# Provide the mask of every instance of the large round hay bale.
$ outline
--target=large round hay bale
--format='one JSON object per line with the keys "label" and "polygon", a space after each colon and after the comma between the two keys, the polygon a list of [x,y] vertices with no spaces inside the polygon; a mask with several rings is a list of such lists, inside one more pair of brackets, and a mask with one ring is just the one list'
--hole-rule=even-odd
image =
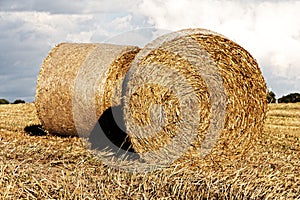
{"label": "large round hay bale", "polygon": [[45,129],[52,133],[68,136],[87,136],[93,128],[98,119],[105,110],[112,106],[120,105],[122,81],[131,61],[138,52],[140,48],[129,46],[120,46],[108,44],[86,44],[62,43],[53,48],[49,54],[45,59],[39,75],[36,92],[36,106],[38,115]]}
{"label": "large round hay bale", "polygon": [[169,164],[178,159],[205,158],[220,160],[234,156],[241,156],[250,148],[261,133],[267,108],[266,95],[266,84],[256,61],[245,49],[227,38],[217,33],[202,29],[188,29],[164,35],[145,46],[134,59],[124,81],[124,96],[124,114],[127,131],[134,149],[139,153],[142,158],[149,162],[154,162],[162,164]]}

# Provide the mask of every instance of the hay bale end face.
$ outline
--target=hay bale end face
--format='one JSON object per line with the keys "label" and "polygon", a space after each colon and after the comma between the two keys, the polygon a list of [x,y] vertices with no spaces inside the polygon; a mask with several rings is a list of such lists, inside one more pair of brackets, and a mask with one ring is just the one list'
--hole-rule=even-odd
{"label": "hay bale end face", "polygon": [[128,69],[130,63],[139,51],[139,47],[127,46],[121,46],[106,44],[86,44],[62,43],[53,48],[49,54],[45,59],[40,72],[36,92],[36,100],[35,104],[37,109],[38,115],[45,129],[52,133],[67,136],[87,136],[93,128],[98,119],[105,110],[112,106],[117,106],[122,102],[120,101],[121,95],[120,90],[123,78]]}
{"label": "hay bale end face", "polygon": [[256,61],[245,49],[222,35],[203,29],[189,29],[176,32],[158,39],[149,44],[136,56],[126,76],[124,110],[125,121],[128,134],[135,150],[146,160],[150,162],[171,162],[177,159],[191,158],[196,159],[201,158],[205,155],[210,155],[215,158],[222,157],[242,156],[251,146],[261,133],[267,108],[266,95],[266,84]]}

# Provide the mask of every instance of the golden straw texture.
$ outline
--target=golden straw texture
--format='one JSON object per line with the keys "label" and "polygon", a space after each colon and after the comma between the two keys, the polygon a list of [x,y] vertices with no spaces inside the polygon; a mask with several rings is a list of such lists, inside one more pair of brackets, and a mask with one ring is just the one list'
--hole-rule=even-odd
{"label": "golden straw texture", "polygon": [[212,158],[216,161],[235,156],[242,156],[254,143],[261,133],[267,108],[266,95],[266,84],[256,61],[246,50],[234,42],[219,34],[203,29],[186,29],[162,37],[148,44],[135,58],[126,76],[124,83],[125,87],[124,114],[127,131],[134,148],[146,161],[164,164],[169,164],[178,159]]}
{"label": "golden straw texture", "polygon": [[68,136],[87,136],[103,112],[111,106],[116,106],[120,104],[121,91],[122,81],[131,61],[138,52],[140,48],[131,46],[120,46],[108,44],[88,44],[62,43],[53,48],[49,54],[45,59],[40,72],[36,92],[36,100],[35,104],[37,109],[38,115],[45,129],[52,133]]}

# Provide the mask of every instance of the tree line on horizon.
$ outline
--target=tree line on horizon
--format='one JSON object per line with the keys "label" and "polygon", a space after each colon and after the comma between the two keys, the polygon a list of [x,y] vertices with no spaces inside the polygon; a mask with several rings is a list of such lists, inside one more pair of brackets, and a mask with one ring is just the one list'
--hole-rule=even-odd
{"label": "tree line on horizon", "polygon": [[295,103],[300,102],[300,94],[298,93],[291,93],[287,95],[285,95],[277,99],[276,100],[276,96],[274,92],[272,91],[268,91],[267,94],[267,99],[268,103]]}
{"label": "tree line on horizon", "polygon": [[15,104],[26,103],[24,100],[18,99],[13,102],[12,103],[5,99],[0,99],[0,104]]}
{"label": "tree line on horizon", "polygon": [[[276,100],[276,95],[273,91],[269,90],[268,92],[267,90],[267,102],[270,103],[295,103],[300,102],[300,94],[298,93],[291,93],[287,95],[285,95],[277,99]],[[0,99],[0,104],[14,104],[27,103],[24,100],[18,99],[11,103],[8,100],[4,99]]]}

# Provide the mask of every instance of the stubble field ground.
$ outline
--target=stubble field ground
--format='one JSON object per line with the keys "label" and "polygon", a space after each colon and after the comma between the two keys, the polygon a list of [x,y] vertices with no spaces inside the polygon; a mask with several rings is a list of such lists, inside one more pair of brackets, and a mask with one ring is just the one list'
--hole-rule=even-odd
{"label": "stubble field ground", "polygon": [[223,167],[211,169],[200,164],[190,168],[176,165],[165,169],[144,174],[132,173],[117,170],[106,166],[92,155],[93,154],[84,148],[80,139],[75,137],[71,138],[54,136],[35,130],[26,132],[23,128],[41,124],[36,115],[36,111],[33,103],[6,105],[0,105],[0,199],[300,199],[300,103],[294,104],[270,104],[264,131],[258,141],[243,160],[235,161]]}

